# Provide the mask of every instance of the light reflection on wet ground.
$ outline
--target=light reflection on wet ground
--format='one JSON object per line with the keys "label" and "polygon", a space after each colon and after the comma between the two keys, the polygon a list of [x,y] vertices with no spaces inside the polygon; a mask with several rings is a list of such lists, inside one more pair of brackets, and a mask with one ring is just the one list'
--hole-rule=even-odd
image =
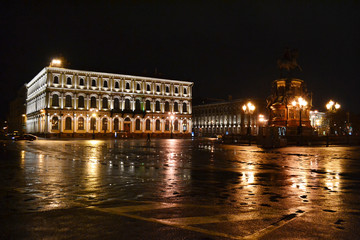
{"label": "light reflection on wet ground", "polygon": [[[347,216],[338,216],[339,220],[349,221],[352,213],[359,222],[360,208],[357,202],[360,202],[360,147],[291,147],[266,151],[254,146],[234,146],[220,145],[205,141],[168,139],[170,140],[153,140],[149,143],[143,140],[123,140],[119,141],[107,140],[40,140],[32,142],[3,142],[0,149],[1,158],[0,169],[2,185],[1,210],[7,212],[30,212],[72,207],[78,204],[89,206],[119,206],[123,200],[145,201],[167,203],[219,206],[221,211],[217,210],[216,214],[232,214],[250,212],[254,219],[271,211],[292,214],[314,211],[351,213]],[[174,210],[171,217],[180,217],[187,214]],[[342,228],[341,222],[336,227]]]}

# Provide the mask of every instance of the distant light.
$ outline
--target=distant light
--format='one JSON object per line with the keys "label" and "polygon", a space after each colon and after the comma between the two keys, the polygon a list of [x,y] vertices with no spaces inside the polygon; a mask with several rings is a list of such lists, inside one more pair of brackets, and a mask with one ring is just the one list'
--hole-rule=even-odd
{"label": "distant light", "polygon": [[50,67],[61,67],[62,65],[62,61],[59,59],[53,59],[51,62]]}

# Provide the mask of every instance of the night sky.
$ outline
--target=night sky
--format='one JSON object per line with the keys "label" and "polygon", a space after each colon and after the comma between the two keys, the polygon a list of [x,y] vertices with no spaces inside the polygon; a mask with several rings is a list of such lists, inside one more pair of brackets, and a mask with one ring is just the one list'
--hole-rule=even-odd
{"label": "night sky", "polygon": [[286,47],[299,49],[298,63],[304,71],[298,76],[305,81],[309,92],[313,93],[313,100],[314,109],[323,110],[326,102],[331,98],[337,101],[348,111],[360,113],[359,73],[360,67],[360,1],[246,1],[205,1],[198,3],[179,1],[160,2],[156,1],[136,1],[106,4],[96,4],[89,1],[67,4],[63,1],[56,3],[43,3],[36,1],[25,2],[0,4],[1,49],[0,54],[1,68],[0,73],[1,85],[0,96],[1,104],[1,117],[5,116],[10,102],[21,85],[29,81],[48,64],[53,57],[62,56],[68,61],[68,68],[74,69],[146,76],[156,76],[165,78],[191,81],[195,82],[193,98],[195,103],[202,98],[226,98],[231,95],[235,98],[265,98],[270,94],[272,81],[279,77],[276,61],[283,53]]}

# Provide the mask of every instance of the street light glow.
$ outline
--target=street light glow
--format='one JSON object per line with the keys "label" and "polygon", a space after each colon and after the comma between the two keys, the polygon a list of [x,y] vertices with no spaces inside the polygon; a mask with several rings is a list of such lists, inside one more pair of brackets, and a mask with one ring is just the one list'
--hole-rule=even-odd
{"label": "street light glow", "polygon": [[63,62],[59,59],[53,59],[51,62],[50,66],[53,67],[61,67],[62,63]]}
{"label": "street light glow", "polygon": [[330,100],[326,105],[326,109],[329,111],[335,111],[339,109],[340,109],[341,105],[339,103],[335,102],[332,100]]}

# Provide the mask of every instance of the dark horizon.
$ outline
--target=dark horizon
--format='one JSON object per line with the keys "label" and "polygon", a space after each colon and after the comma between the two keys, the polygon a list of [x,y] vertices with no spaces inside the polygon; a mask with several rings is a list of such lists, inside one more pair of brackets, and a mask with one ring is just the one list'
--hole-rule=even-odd
{"label": "dark horizon", "polygon": [[1,39],[1,77],[3,85],[0,92],[2,104],[0,117],[4,118],[10,101],[21,85],[30,81],[43,67],[48,66],[52,58],[62,56],[69,62],[67,68],[143,76],[152,76],[157,72],[156,77],[190,81],[194,82],[193,97],[194,103],[202,98],[220,98],[227,99],[230,94],[234,98],[265,98],[270,95],[272,82],[280,76],[276,63],[286,47],[299,49],[298,63],[303,69],[299,77],[305,81],[309,92],[313,93],[313,109],[324,110],[326,102],[332,99],[339,102],[344,110],[360,114],[360,109],[357,104],[360,100],[357,87],[360,47],[360,17],[358,13],[360,3],[331,1],[326,3],[314,2],[270,2],[256,1],[247,3],[234,1],[222,2],[211,1],[206,4],[175,2],[170,3],[162,2],[149,3],[138,1],[108,4],[87,4],[85,8],[81,3],[35,3],[23,2],[3,4],[1,11],[1,28],[5,37]]}

